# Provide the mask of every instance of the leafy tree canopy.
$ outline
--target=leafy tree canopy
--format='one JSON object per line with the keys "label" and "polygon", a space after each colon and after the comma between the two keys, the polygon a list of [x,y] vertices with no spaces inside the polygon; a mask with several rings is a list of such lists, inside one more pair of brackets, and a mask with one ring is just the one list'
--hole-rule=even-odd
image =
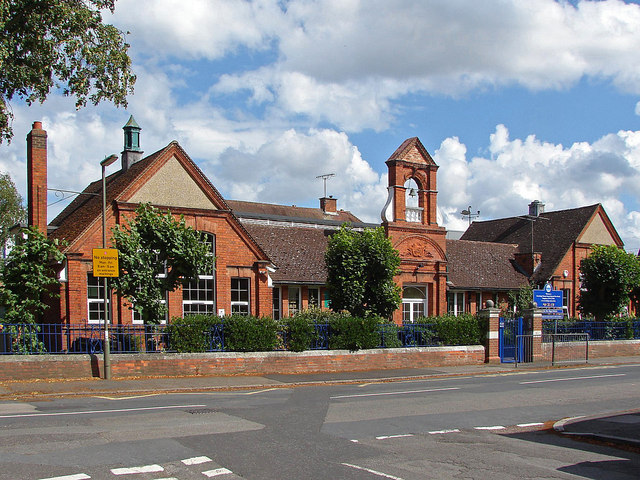
{"label": "leafy tree canopy", "polygon": [[521,315],[523,312],[531,307],[533,300],[533,285],[528,284],[521,287],[516,291],[512,291],[508,292],[509,314],[517,313]]}
{"label": "leafy tree canopy", "polygon": [[22,199],[17,190],[13,181],[8,173],[0,173],[0,242],[3,254],[6,252],[7,241],[9,240],[9,228],[26,219],[26,211],[22,203]]}
{"label": "leafy tree canopy", "polygon": [[342,226],[340,230],[330,237],[325,257],[328,274],[327,282],[331,301],[331,308],[335,311],[347,310],[354,316],[363,317],[371,313],[388,318],[399,306],[401,301],[400,289],[394,282],[393,278],[398,272],[400,264],[400,255],[386,236],[383,228],[367,229],[360,233],[347,226]]}
{"label": "leafy tree canopy", "polygon": [[10,141],[13,135],[11,125],[12,115],[9,103],[14,97],[24,99],[29,105],[36,101],[44,102],[52,88],[61,89],[64,94],[75,96],[77,108],[85,106],[88,100],[95,105],[104,100],[110,100],[117,106],[127,106],[126,95],[132,93],[135,77],[131,70],[131,61],[127,53],[129,46],[125,41],[124,34],[112,25],[102,23],[101,10],[107,9],[113,12],[116,0],[0,0],[0,27],[2,31],[0,38],[0,143],[4,140]]}
{"label": "leafy tree canopy", "polygon": [[17,240],[0,269],[0,298],[6,309],[4,321],[8,323],[34,324],[48,307],[44,300],[55,296],[50,287],[58,283],[55,266],[61,264],[64,255],[59,250],[57,241],[47,239],[35,226],[24,230],[24,238]]}
{"label": "leafy tree canopy", "polygon": [[582,287],[579,302],[583,314],[592,315],[598,320],[604,320],[606,316],[619,313],[628,304],[631,291],[640,285],[640,262],[638,257],[615,246],[594,246],[589,257],[581,261],[580,269],[582,280]]}
{"label": "leafy tree canopy", "polygon": [[149,204],[142,204],[137,208],[135,217],[127,221],[127,225],[117,225],[113,230],[113,243],[119,252],[120,277],[113,279],[113,285],[116,291],[130,300],[137,311],[141,313],[145,323],[154,324],[166,316],[166,305],[161,303],[166,291],[173,291],[186,279],[197,278],[199,273],[212,271],[213,261],[208,245],[204,242],[200,233],[186,225],[184,218],[176,219],[169,213],[163,214]]}

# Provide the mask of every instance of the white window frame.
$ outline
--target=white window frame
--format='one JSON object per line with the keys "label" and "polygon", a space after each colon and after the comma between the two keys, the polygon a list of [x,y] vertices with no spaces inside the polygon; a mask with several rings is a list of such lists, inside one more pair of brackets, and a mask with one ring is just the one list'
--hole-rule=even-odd
{"label": "white window frame", "polygon": [[[182,293],[182,304],[183,316],[195,314],[208,314],[215,315],[217,302],[215,274],[215,260],[211,272],[205,272],[198,275],[199,278],[196,286],[196,280],[189,280],[183,284]],[[205,237],[205,243],[209,244],[210,248],[208,254],[215,259],[216,246],[216,236],[208,232],[201,232]],[[211,298],[206,300],[209,291],[211,294]],[[192,298],[185,299],[187,294]],[[205,285],[201,289],[201,284]],[[193,297],[194,292],[196,298]]]}
{"label": "white window frame", "polygon": [[[414,323],[418,318],[426,316],[428,311],[428,289],[427,285],[403,285],[402,314],[403,323]],[[424,296],[424,298],[405,297],[404,292],[409,289],[418,289]],[[420,308],[417,306],[422,306],[422,312],[420,312]]]}
{"label": "white window frame", "polygon": [[[321,308],[321,289],[318,287],[309,287],[308,290],[308,307],[311,308]],[[314,295],[312,295],[312,291],[314,291],[317,293]]]}
{"label": "white window frame", "polygon": [[281,319],[282,313],[282,306],[281,287],[273,287],[272,294],[272,318],[277,321]]}
{"label": "white window frame", "polygon": [[[447,294],[447,309],[448,313],[457,316],[460,314],[465,312],[465,298],[466,296],[464,291],[448,291]],[[453,300],[452,308],[450,308],[450,299],[454,299]]]}
{"label": "white window frame", "polygon": [[[301,310],[301,290],[299,286],[288,286],[288,314],[290,317]],[[296,307],[292,309],[292,292],[297,292],[295,301]]]}
{"label": "white window frame", "polygon": [[[95,277],[91,272],[87,272],[87,324],[104,324],[105,317],[104,306],[104,297],[105,293],[104,284],[104,279],[100,277]],[[92,319],[92,305],[93,309],[94,313],[96,305],[98,308],[97,312],[100,315],[98,319]],[[93,288],[97,288],[98,295],[94,297],[90,295],[91,289]],[[107,310],[110,309],[110,298],[107,298]],[[97,285],[92,283],[92,279],[96,281]]]}
{"label": "white window frame", "polygon": [[[251,295],[251,282],[249,277],[231,277],[231,313],[234,314],[250,315],[251,313],[250,303]],[[242,292],[246,292],[246,296],[247,300],[241,300]],[[236,299],[234,301],[234,293],[238,294]],[[235,282],[238,282],[237,286],[233,287]],[[246,288],[240,283],[246,283]],[[244,306],[247,311],[242,311]]]}

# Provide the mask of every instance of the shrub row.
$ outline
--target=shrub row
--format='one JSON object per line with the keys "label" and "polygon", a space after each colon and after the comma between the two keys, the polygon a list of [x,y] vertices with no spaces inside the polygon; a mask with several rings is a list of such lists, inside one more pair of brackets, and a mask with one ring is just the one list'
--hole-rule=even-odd
{"label": "shrub row", "polygon": [[[174,318],[167,328],[170,350],[180,352],[202,352],[216,350],[247,352],[252,351],[270,351],[276,349],[285,349],[298,352],[315,348],[344,349],[353,351],[374,348],[381,346],[389,348],[402,347],[405,340],[407,345],[468,345],[481,344],[486,336],[486,328],[474,315],[446,316],[423,318],[415,325],[400,327],[374,314],[365,318],[354,317],[347,313],[313,310],[307,310],[285,319],[279,323],[268,317],[234,315],[227,317],[196,315],[183,318]],[[404,336],[409,327],[412,333],[412,340],[407,342]]]}

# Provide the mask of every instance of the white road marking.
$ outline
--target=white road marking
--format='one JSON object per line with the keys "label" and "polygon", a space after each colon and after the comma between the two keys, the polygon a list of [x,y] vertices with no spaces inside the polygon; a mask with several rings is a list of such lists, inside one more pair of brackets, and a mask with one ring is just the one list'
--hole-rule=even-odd
{"label": "white road marking", "polygon": [[522,428],[532,427],[537,426],[543,426],[544,424],[545,423],[535,422],[533,423],[528,423],[518,424],[515,426]]}
{"label": "white road marking", "polygon": [[280,390],[284,390],[281,388],[265,388],[267,389],[263,389],[251,392],[243,392],[242,395],[254,395],[266,392]]}
{"label": "white road marking", "polygon": [[520,382],[521,385],[528,384],[532,384],[552,382],[568,381],[577,380],[592,379],[610,377],[615,377],[626,376],[626,374],[620,374],[598,375],[589,376],[575,377],[560,378],[543,380]]}
{"label": "white road marking", "polygon": [[458,429],[444,429],[446,430],[429,431],[428,433],[432,435],[441,434],[455,433],[459,433],[461,431]]}
{"label": "white road marking", "polygon": [[144,473],[150,473],[161,472],[165,470],[162,466],[155,464],[151,465],[136,467],[111,469],[111,473],[115,475],[122,475]]}
{"label": "white road marking", "polygon": [[91,414],[112,413],[117,413],[138,411],[161,410],[168,409],[191,408],[206,407],[206,405],[172,405],[168,406],[144,407],[121,409],[99,410],[64,412],[42,413],[7,415],[0,415],[0,418],[11,418],[34,417],[57,416],[67,416]]}
{"label": "white road marking", "polygon": [[67,476],[51,477],[40,480],[86,480],[91,478],[91,477],[83,473],[80,474],[66,475]]}
{"label": "white road marking", "polygon": [[198,457],[194,457],[182,460],[182,463],[186,465],[195,465],[209,462],[213,461],[208,457],[206,456],[202,456]]}
{"label": "white road marking", "polygon": [[397,435],[382,436],[378,436],[377,435],[376,440],[381,440],[399,438],[408,437],[412,437],[415,435],[411,434],[395,434]]}
{"label": "white road marking", "polygon": [[476,426],[478,427],[474,427],[474,429],[479,430],[501,430],[506,428],[503,426]]}
{"label": "white road marking", "polygon": [[394,480],[403,480],[402,478],[386,474],[385,473],[359,466],[351,464],[346,463],[342,463],[342,465],[359,470],[368,472],[369,473],[386,478],[388,478]]}
{"label": "white road marking", "polygon": [[117,397],[109,396],[94,396],[94,398],[104,399],[111,400],[125,400],[132,399],[143,398],[162,395],[157,393],[158,394],[147,394],[128,396],[121,396]]}
{"label": "white road marking", "polygon": [[361,394],[343,395],[330,397],[330,399],[342,399],[347,398],[366,397],[379,396],[400,395],[407,394],[426,393],[444,391],[457,390],[461,389],[458,387],[450,387],[446,388],[440,388],[419,390],[388,392],[379,393]]}
{"label": "white road marking", "polygon": [[216,469],[202,472],[205,476],[210,477],[211,477],[228,474],[232,474],[233,472],[225,468],[220,468]]}

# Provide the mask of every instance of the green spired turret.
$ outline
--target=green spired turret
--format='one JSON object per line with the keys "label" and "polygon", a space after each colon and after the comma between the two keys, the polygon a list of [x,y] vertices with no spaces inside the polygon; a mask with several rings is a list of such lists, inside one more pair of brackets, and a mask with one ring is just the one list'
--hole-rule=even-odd
{"label": "green spired turret", "polygon": [[122,169],[126,171],[136,162],[141,159],[143,152],[140,147],[140,134],[141,128],[137,123],[132,114],[123,128],[124,132],[124,149],[122,153]]}

